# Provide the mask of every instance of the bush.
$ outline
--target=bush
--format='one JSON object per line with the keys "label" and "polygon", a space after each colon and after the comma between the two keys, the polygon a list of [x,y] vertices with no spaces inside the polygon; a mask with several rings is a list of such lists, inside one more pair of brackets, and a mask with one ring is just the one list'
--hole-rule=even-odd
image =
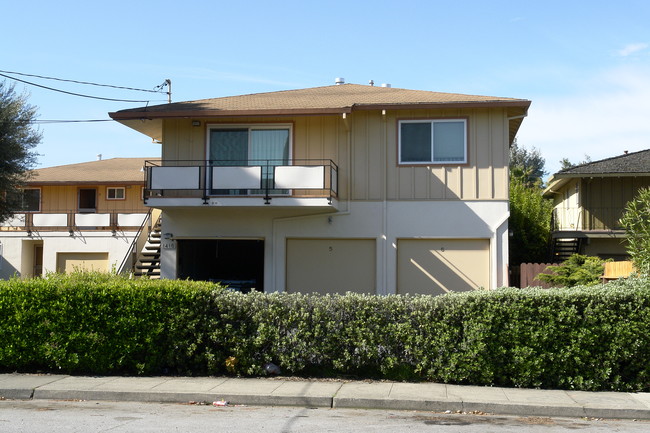
{"label": "bush", "polygon": [[627,251],[634,263],[635,267],[640,274],[646,276],[650,275],[650,188],[641,188],[634,199],[627,203],[621,222],[627,233]]}
{"label": "bush", "polygon": [[650,377],[650,282],[638,279],[595,286],[557,289],[504,289],[432,296],[374,296],[353,294],[326,296],[295,294],[239,294],[208,283],[164,280],[158,281],[134,280],[90,274],[55,276],[38,280],[0,282],[0,369],[29,371],[40,370],[90,374],[115,374],[262,375],[265,362],[278,364],[285,375],[334,376],[431,381],[464,384],[587,390],[647,391]]}
{"label": "bush", "polygon": [[594,256],[588,256],[577,254],[573,254],[561,264],[548,266],[546,270],[551,270],[553,274],[539,274],[536,278],[543,282],[547,282],[559,287],[571,287],[581,285],[588,286],[598,284],[604,273],[604,263],[611,260],[603,260]]}

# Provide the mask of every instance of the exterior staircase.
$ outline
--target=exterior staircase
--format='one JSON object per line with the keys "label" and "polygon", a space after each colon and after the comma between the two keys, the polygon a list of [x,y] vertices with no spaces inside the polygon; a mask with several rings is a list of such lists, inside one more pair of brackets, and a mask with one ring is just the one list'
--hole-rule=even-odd
{"label": "exterior staircase", "polygon": [[553,263],[560,263],[564,261],[574,254],[579,253],[581,245],[581,238],[555,238],[553,243],[552,260]]}
{"label": "exterior staircase", "polygon": [[161,242],[161,219],[159,218],[154,225],[148,236],[147,240],[142,250],[139,254],[134,269],[134,277],[138,278],[145,277],[152,279],[160,279],[160,264]]}

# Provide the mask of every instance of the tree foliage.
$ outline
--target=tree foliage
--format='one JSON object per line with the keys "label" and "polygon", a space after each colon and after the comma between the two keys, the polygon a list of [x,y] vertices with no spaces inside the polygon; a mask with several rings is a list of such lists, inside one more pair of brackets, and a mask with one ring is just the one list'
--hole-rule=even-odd
{"label": "tree foliage", "polygon": [[527,184],[522,178],[510,177],[510,211],[509,226],[511,233],[509,245],[510,265],[518,265],[525,262],[543,262],[547,261],[551,225],[552,203],[543,197],[541,188]]}
{"label": "tree foliage", "polygon": [[543,178],[546,173],[544,168],[545,164],[545,160],[541,155],[540,151],[534,147],[530,150],[524,147],[520,147],[515,139],[510,149],[510,161],[509,165],[511,178],[515,178],[519,180],[527,186],[532,187],[541,187],[543,184]]}
{"label": "tree foliage", "polygon": [[37,155],[33,149],[40,142],[42,137],[41,133],[33,128],[33,122],[36,117],[36,108],[28,104],[26,95],[17,95],[13,86],[8,85],[4,82],[0,82],[0,221],[4,220],[10,216],[12,211],[18,208],[20,201],[20,197],[17,193],[27,178],[28,171],[34,166]]}
{"label": "tree foliage", "polygon": [[627,203],[621,221],[622,226],[627,230],[627,250],[638,272],[642,275],[650,275],[650,188],[641,188],[634,199]]}
{"label": "tree foliage", "polygon": [[575,167],[579,165],[587,164],[592,162],[590,156],[585,154],[584,160],[581,161],[577,163],[573,163],[567,158],[563,158],[560,162],[561,165],[560,170],[562,171]]}

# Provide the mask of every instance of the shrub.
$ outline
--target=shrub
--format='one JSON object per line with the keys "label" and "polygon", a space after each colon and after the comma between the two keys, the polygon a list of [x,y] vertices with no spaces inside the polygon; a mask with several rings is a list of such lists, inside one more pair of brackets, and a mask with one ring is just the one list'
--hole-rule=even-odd
{"label": "shrub", "polygon": [[650,375],[650,281],[636,278],[604,285],[556,289],[504,289],[450,294],[441,296],[403,296],[271,294],[253,293],[244,295],[204,282],[131,280],[92,273],[31,280],[0,282],[0,369],[29,371],[40,370],[90,374],[116,374],[261,375],[266,362],[278,364],[285,375],[332,376],[430,381],[465,384],[588,390],[647,391]]}
{"label": "shrub", "polygon": [[641,188],[634,199],[627,203],[621,222],[627,233],[627,251],[639,273],[646,276],[650,275],[650,188]]}
{"label": "shrub", "polygon": [[536,278],[543,282],[547,282],[559,287],[571,287],[581,285],[587,286],[598,284],[604,272],[604,265],[605,261],[597,257],[577,254],[573,254],[561,264],[548,266],[546,270],[551,270],[553,274],[539,274]]}

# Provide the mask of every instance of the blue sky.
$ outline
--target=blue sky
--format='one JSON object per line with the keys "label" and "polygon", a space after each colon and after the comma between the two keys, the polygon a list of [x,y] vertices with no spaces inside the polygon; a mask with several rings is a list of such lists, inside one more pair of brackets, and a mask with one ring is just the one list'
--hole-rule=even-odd
{"label": "blue sky", "polygon": [[[0,59],[0,70],[151,90],[168,78],[172,80],[172,101],[179,101],[328,85],[338,76],[353,84],[391,83],[393,87],[530,99],[533,103],[518,135],[519,145],[538,148],[546,160],[547,172],[557,171],[562,157],[578,163],[587,155],[595,160],[650,147],[650,2],[645,0],[501,1],[323,1],[132,1],[95,2],[38,0],[30,2],[7,2],[2,6],[4,42]],[[160,147],[148,138],[114,122],[42,124],[43,140],[38,149],[40,167],[95,160],[98,153],[105,158],[128,156],[159,156]],[[40,120],[75,120],[108,119],[107,113],[146,104],[105,101],[71,96],[16,82],[16,91],[29,93],[29,103],[38,107]],[[118,90],[13,75],[20,79],[72,92],[119,99],[151,100],[150,104],[166,103],[165,95]]]}

